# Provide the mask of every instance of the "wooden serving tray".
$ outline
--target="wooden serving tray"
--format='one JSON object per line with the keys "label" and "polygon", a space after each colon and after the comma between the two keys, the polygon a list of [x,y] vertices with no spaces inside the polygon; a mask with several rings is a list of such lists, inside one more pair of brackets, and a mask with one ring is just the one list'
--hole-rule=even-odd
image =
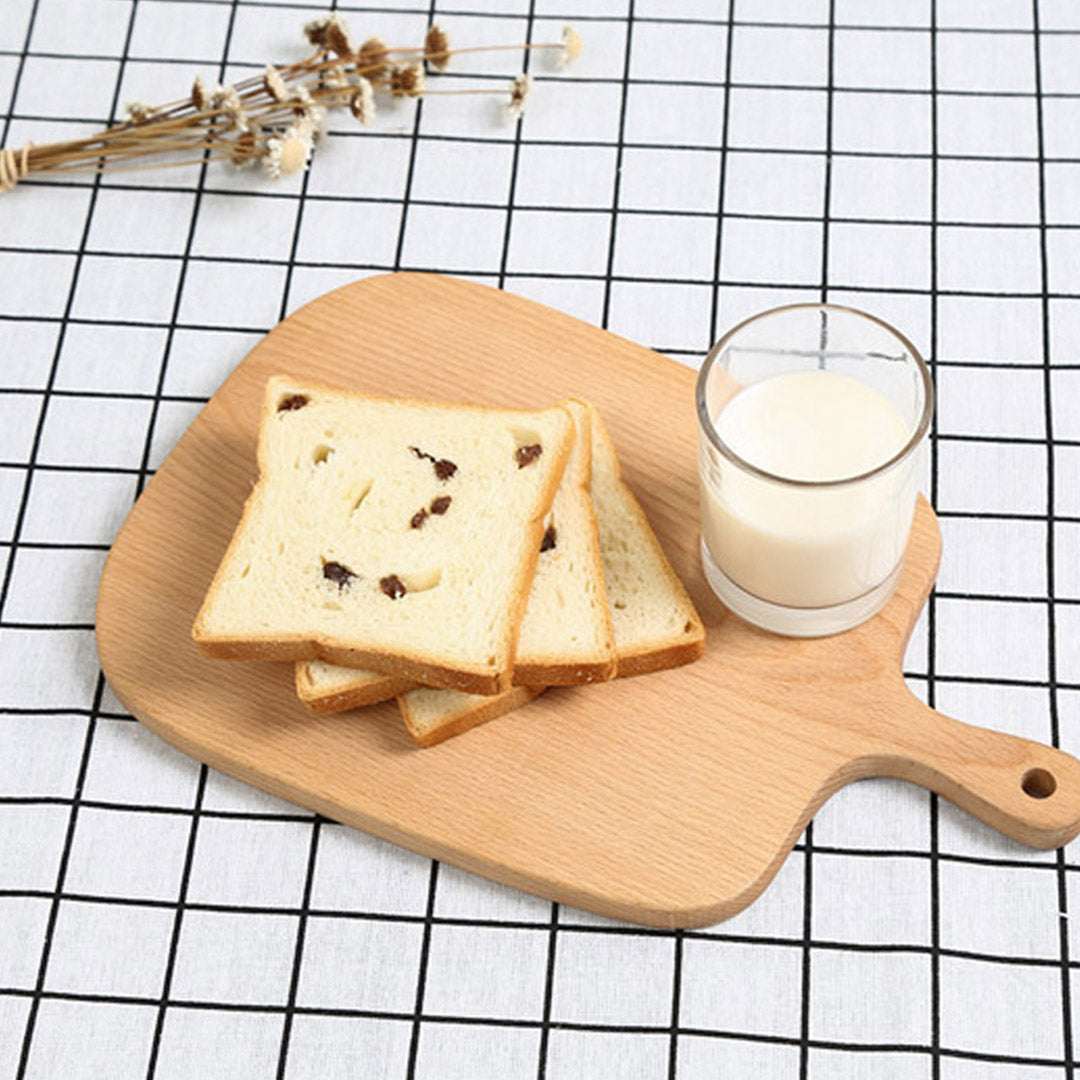
{"label": "wooden serving tray", "polygon": [[[501,882],[609,916],[661,927],[696,927],[732,916],[761,893],[817,808],[846,782],[872,776],[902,777],[935,790],[1004,833],[1037,847],[1061,846],[1080,831],[1080,762],[1050,747],[959,723],[931,711],[909,692],[900,673],[903,648],[936,574],[941,542],[934,513],[920,502],[898,592],[881,614],[853,632],[818,640],[786,639],[753,629],[725,611],[710,591],[699,565],[693,371],[623,339],[542,306],[481,286],[436,276],[400,274],[366,279],[313,301],[273,330],[236,369],[187,431],[140,498],[114,544],[100,586],[96,627],[102,666],[116,695],[147,726],[192,756],[247,782],[340,821]],[[414,748],[392,703],[340,715],[312,715],[295,699],[291,665],[203,660],[191,641],[190,626],[253,482],[257,411],[266,377],[277,372],[377,393],[533,407],[573,394],[591,399],[602,411],[633,487],[709,629],[706,656],[688,667],[584,688],[554,689],[514,713],[433,748]]]}

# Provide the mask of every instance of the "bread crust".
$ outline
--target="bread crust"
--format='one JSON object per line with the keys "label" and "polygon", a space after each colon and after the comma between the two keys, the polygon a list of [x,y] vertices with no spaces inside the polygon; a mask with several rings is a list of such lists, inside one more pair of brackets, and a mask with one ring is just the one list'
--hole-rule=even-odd
{"label": "bread crust", "polygon": [[525,524],[529,541],[511,588],[504,666],[491,668],[448,665],[422,653],[408,654],[368,646],[360,647],[346,639],[325,635],[220,635],[206,629],[203,621],[222,585],[224,574],[251,514],[260,499],[267,472],[269,418],[274,415],[280,394],[288,390],[314,394],[325,393],[344,394],[393,405],[417,405],[451,409],[458,405],[411,398],[385,398],[311,382],[300,385],[285,376],[275,375],[267,379],[260,414],[257,459],[259,475],[193,624],[192,637],[204,656],[214,659],[263,660],[322,660],[347,667],[366,668],[410,682],[490,696],[507,691],[512,687],[514,653],[543,534],[545,521],[573,448],[574,420],[567,407],[557,403],[544,410],[511,409],[482,405],[461,405],[456,407],[503,413],[520,413],[524,424],[539,411],[557,410],[563,414],[566,424],[556,447],[550,448],[555,460],[539,496],[537,514]]}
{"label": "bread crust", "polygon": [[631,677],[685,665],[699,659],[705,652],[705,639],[702,635],[685,642],[674,643],[662,648],[645,650],[627,654],[619,658],[616,678]]}
{"label": "bread crust", "polygon": [[419,661],[395,653],[341,645],[339,640],[296,635],[274,640],[259,637],[195,640],[201,653],[208,658],[218,660],[245,660],[278,661],[320,660],[337,665],[373,671],[414,684],[457,690],[468,693],[492,695],[504,692],[511,687],[512,671],[499,671],[453,667],[429,661]]}
{"label": "bread crust", "polygon": [[611,680],[615,676],[617,668],[616,658],[613,654],[610,659],[593,663],[571,663],[563,660],[547,663],[515,664],[512,683],[516,686],[562,686],[583,685]]}

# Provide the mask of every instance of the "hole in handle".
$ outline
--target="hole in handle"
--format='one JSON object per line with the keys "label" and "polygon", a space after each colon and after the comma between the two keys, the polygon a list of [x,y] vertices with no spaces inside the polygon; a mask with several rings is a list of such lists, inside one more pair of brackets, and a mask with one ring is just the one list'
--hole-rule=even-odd
{"label": "hole in handle", "polygon": [[1030,797],[1036,799],[1043,799],[1052,795],[1056,791],[1057,781],[1053,774],[1042,768],[1032,768],[1025,773],[1021,781],[1022,790]]}

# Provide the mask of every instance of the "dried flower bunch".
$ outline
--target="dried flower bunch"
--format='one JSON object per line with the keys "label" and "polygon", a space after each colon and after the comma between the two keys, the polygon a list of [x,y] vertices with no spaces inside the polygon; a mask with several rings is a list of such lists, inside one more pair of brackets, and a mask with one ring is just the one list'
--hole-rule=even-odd
{"label": "dried flower bunch", "polygon": [[[372,125],[378,97],[417,98],[441,94],[494,94],[504,96],[507,115],[517,120],[524,110],[532,88],[532,78],[524,73],[513,80],[507,91],[489,88],[438,90],[427,85],[426,77],[446,70],[453,55],[514,49],[547,51],[559,69],[581,54],[581,38],[571,26],[564,27],[560,42],[453,49],[445,30],[432,24],[420,48],[392,48],[374,36],[355,46],[344,21],[335,13],[306,24],[304,34],[316,51],[299,62],[280,66],[268,65],[264,73],[229,86],[207,86],[198,76],[188,97],[156,108],[135,102],[127,107],[128,119],[86,139],[0,150],[0,193],[12,189],[25,175],[43,173],[60,174],[159,168],[223,159],[240,168],[258,164],[272,178],[297,172],[307,166],[314,145],[326,134],[327,109],[346,107],[363,127]],[[169,160],[147,164],[143,159],[169,155]]]}

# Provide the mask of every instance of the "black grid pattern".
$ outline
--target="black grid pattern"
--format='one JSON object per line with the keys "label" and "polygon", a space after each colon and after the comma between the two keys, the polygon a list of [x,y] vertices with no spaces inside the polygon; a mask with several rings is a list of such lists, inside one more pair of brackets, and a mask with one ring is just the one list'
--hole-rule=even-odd
{"label": "black grid pattern", "polygon": [[[436,16],[457,40],[548,40],[569,20],[587,41],[579,68],[555,74],[536,62],[537,99],[522,123],[499,126],[484,108],[449,97],[385,113],[372,133],[338,122],[307,175],[276,185],[214,167],[34,183],[0,201],[0,949],[0,1076],[477,1077],[1070,1077],[1074,1074],[1079,848],[1035,853],[999,838],[937,798],[895,782],[870,782],[842,791],[818,816],[763,899],[732,921],[704,931],[668,933],[624,926],[491,885],[264,797],[171,751],[130,719],[104,685],[92,646],[92,604],[100,565],[124,513],[192,415],[259,335],[305,300],[351,278],[398,268],[453,272],[547,302],[694,364],[726,325],[774,303],[821,298],[863,306],[899,324],[932,361],[939,392],[928,485],[946,533],[943,573],[905,659],[910,684],[934,706],[959,717],[1080,751],[1080,10],[1071,1],[659,0],[338,4],[355,28],[407,43]],[[5,146],[76,131],[202,74],[234,79],[292,48],[301,22],[326,5],[215,0],[7,0],[0,8],[0,135]],[[449,74],[461,82],[506,80],[521,61],[503,54]]]}

